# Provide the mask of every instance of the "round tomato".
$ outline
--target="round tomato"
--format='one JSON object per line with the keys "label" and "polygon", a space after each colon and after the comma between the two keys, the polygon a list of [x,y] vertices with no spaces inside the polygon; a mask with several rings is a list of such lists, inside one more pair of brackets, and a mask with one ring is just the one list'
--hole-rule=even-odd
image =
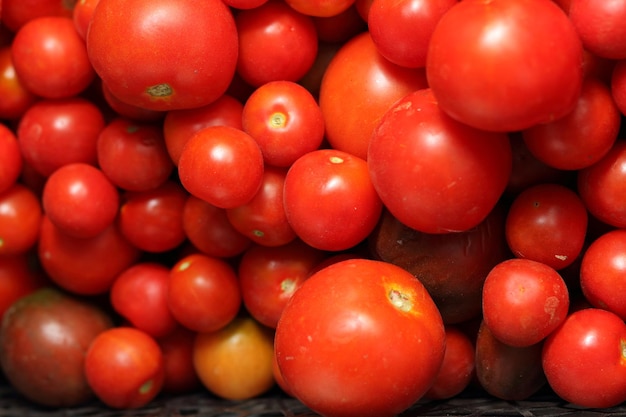
{"label": "round tomato", "polygon": [[344,43],[354,36],[367,30],[367,25],[358,12],[354,4],[353,4],[340,13],[330,16],[313,16],[312,19],[317,31],[318,37],[320,43],[328,43],[335,44],[339,47]]}
{"label": "round tomato", "polygon": [[0,256],[0,321],[9,307],[19,299],[45,286],[48,282],[41,269],[33,265],[32,254],[24,254],[5,256]]}
{"label": "round tomato", "polygon": [[9,129],[6,125],[0,123],[0,194],[13,186],[17,181],[22,171],[23,164],[23,160],[17,138],[13,131]]}
{"label": "round tomato", "polygon": [[77,0],[3,0],[2,5],[2,14],[0,14],[3,24],[13,32],[17,31],[23,25],[34,18],[46,16],[58,16],[71,17],[73,8]]}
{"label": "round tomato", "polygon": [[515,131],[557,119],[572,111],[580,94],[583,78],[583,49],[577,33],[568,17],[555,2],[543,0],[496,0],[487,2],[482,0],[460,1],[446,12],[433,31],[427,54],[426,71],[429,85],[444,111],[456,120],[480,129],[496,131]]}
{"label": "round tomato", "polygon": [[569,11],[569,17],[582,41],[584,47],[593,54],[615,60],[626,59],[626,27],[623,23],[626,19],[626,3],[617,1],[595,0],[570,0]]}
{"label": "round tomato", "polygon": [[392,106],[384,115],[371,137],[367,160],[372,182],[384,204],[399,221],[417,230],[428,233],[442,233],[463,231],[473,228],[486,218],[501,197],[508,183],[512,167],[512,155],[510,143],[506,134],[479,130],[455,121],[442,111],[431,89],[422,89],[409,94]]}
{"label": "round tomato", "polygon": [[100,0],[93,13],[86,41],[87,51],[95,70],[113,94],[121,100],[137,106],[157,110],[164,110],[199,107],[213,102],[226,92],[235,72],[238,53],[238,36],[233,16],[228,7],[220,0],[186,0],[173,2],[169,0],[142,0],[129,3],[124,0]]}
{"label": "round tomato", "polygon": [[286,3],[291,7],[299,12],[309,16],[327,17],[336,15],[346,10],[353,4],[355,0],[286,0]]}
{"label": "round tomato", "polygon": [[3,98],[0,102],[0,119],[18,120],[24,113],[38,98],[34,93],[27,89],[16,73],[11,54],[11,50],[10,46],[0,47],[0,94]]}
{"label": "round tomato", "polygon": [[611,93],[615,103],[622,114],[626,116],[626,60],[621,60],[616,62],[610,79]]}
{"label": "round tomato", "polygon": [[433,383],[442,363],[445,349],[445,330],[440,314],[425,288],[414,276],[399,267],[383,262],[364,259],[339,261],[316,272],[296,291],[286,306],[276,328],[275,351],[281,374],[293,395],[314,411],[326,416],[340,417],[345,416],[377,417],[394,416],[406,409],[422,397]]}
{"label": "round tomato", "polygon": [[26,253],[36,245],[40,235],[40,227],[42,216],[42,208],[40,200],[36,194],[30,189],[20,183],[16,183],[5,191],[0,194],[0,255],[8,255],[12,256]]}
{"label": "round tomato", "polygon": [[86,40],[87,31],[94,10],[99,0],[77,0],[72,10],[72,19],[76,30],[80,37],[84,40]]}
{"label": "round tomato", "polygon": [[200,387],[200,382],[195,369],[193,361],[193,349],[196,337],[196,333],[182,326],[178,326],[174,331],[163,337],[156,339],[159,345],[163,354],[164,359],[165,377],[164,383],[162,391],[167,394],[179,394],[188,393],[193,391]]}

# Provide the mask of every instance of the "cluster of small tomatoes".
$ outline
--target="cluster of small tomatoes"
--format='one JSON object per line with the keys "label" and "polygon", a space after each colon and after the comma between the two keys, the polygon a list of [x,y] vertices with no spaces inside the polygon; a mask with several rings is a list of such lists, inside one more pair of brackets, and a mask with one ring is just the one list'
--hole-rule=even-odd
{"label": "cluster of small tomatoes", "polygon": [[223,399],[244,400],[265,394],[276,386],[324,416],[394,416],[421,400],[449,399],[473,387],[503,400],[526,400],[543,388],[580,407],[612,407],[626,401],[626,143],[621,133],[626,101],[626,4],[607,0],[201,0],[3,0],[0,11],[0,359],[3,375],[24,397],[43,406],[72,407],[97,398],[111,408],[141,408],[162,393],[178,394],[202,388]]}

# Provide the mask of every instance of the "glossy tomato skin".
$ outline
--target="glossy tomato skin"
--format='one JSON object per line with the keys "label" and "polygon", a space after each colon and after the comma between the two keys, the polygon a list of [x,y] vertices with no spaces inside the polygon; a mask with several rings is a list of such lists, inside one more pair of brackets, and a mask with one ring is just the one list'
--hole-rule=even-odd
{"label": "glossy tomato skin", "polygon": [[130,4],[122,0],[101,0],[94,10],[86,41],[88,55],[95,70],[116,97],[133,105],[155,110],[164,110],[199,107],[211,103],[225,93],[233,77],[238,53],[238,37],[232,13],[221,0],[189,0],[174,2],[166,0],[155,0],[136,1]]}
{"label": "glossy tomato skin", "polygon": [[384,113],[395,101],[416,90],[427,87],[426,77],[424,71],[400,67],[385,59],[377,50],[368,32],[356,36],[342,46],[330,62],[322,80],[319,93],[319,103],[324,116],[326,131],[326,139],[333,148],[347,152],[366,160],[370,137],[376,125]]}
{"label": "glossy tomato skin", "polygon": [[284,186],[284,202],[287,219],[297,236],[309,245],[322,250],[337,251],[348,249],[363,241],[375,227],[382,211],[382,203],[371,181],[366,161],[349,153],[333,149],[321,149],[307,153],[294,162],[287,173]]}
{"label": "glossy tomato skin", "polygon": [[146,405],[161,391],[165,376],[163,354],[157,342],[148,334],[138,329],[130,327],[115,327],[99,334],[91,343],[85,357],[85,374],[89,384],[98,398],[109,407],[123,409],[137,408]]}
{"label": "glossy tomato skin", "polygon": [[569,17],[582,41],[584,47],[593,54],[610,59],[617,60],[626,58],[626,29],[622,23],[626,17],[626,5],[621,2],[612,2],[593,0],[570,0]]}
{"label": "glossy tomato skin", "polygon": [[[556,331],[546,339],[543,349],[542,358],[543,368],[549,384],[556,394],[564,400],[583,407],[605,408],[615,406],[626,400],[626,372],[624,348],[626,341],[626,325],[617,315],[605,310],[593,308],[585,308],[572,313]],[[581,384],[580,381],[589,381],[593,383]]]}
{"label": "glossy tomato skin", "polygon": [[476,128],[494,131],[515,131],[562,117],[572,110],[580,93],[583,79],[583,51],[580,39],[567,15],[553,1],[537,0],[500,0],[489,2],[474,0],[458,2],[442,17],[432,35],[427,56],[426,71],[429,83],[443,110],[453,118]]}
{"label": "glossy tomato skin", "polygon": [[29,188],[18,182],[8,189],[0,194],[0,255],[5,256],[13,256],[26,253],[31,249],[35,247],[40,235],[40,226],[43,212],[40,200],[36,194]]}
{"label": "glossy tomato skin", "polygon": [[5,46],[0,49],[0,93],[4,99],[0,103],[0,119],[18,120],[23,114],[38,98],[34,93],[27,89],[16,73],[11,54],[11,50],[10,46]]}
{"label": "glossy tomato skin", "polygon": [[367,162],[372,182],[381,199],[390,212],[409,227],[428,233],[441,233],[465,231],[474,227],[484,220],[503,194],[512,170],[512,150],[506,134],[479,130],[455,121],[442,111],[432,89],[422,89],[409,94],[397,102],[385,113],[370,139]]}
{"label": "glossy tomato skin", "polygon": [[284,310],[276,330],[275,352],[281,373],[292,394],[313,410],[325,416],[394,416],[421,398],[432,384],[442,363],[445,346],[445,329],[438,310],[425,289],[411,274],[391,264],[364,259],[353,259],[338,262],[320,270],[309,278],[292,297]]}

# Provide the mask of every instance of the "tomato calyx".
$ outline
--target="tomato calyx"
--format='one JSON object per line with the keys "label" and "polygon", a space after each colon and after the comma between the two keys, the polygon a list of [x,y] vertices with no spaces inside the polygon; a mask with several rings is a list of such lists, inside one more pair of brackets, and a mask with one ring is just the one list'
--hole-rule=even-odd
{"label": "tomato calyx", "polygon": [[139,389],[139,393],[142,395],[149,393],[151,391],[154,384],[154,380],[152,379],[150,379],[142,384]]}
{"label": "tomato calyx", "polygon": [[149,87],[145,90],[147,94],[153,98],[163,98],[172,96],[174,91],[172,87],[167,83],[160,83],[162,84],[157,84]]}
{"label": "tomato calyx", "polygon": [[280,287],[283,294],[289,296],[295,292],[297,285],[296,286],[296,281],[290,278],[286,278],[280,283]]}
{"label": "tomato calyx", "polygon": [[274,112],[270,117],[270,126],[273,128],[283,128],[286,126],[287,122],[287,117],[285,113],[281,112]]}

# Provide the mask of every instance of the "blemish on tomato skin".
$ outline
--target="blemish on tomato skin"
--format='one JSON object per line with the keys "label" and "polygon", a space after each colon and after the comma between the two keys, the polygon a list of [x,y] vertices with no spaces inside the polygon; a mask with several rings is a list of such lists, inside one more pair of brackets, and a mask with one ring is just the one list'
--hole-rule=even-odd
{"label": "blemish on tomato skin", "polygon": [[162,84],[157,84],[146,88],[145,92],[152,98],[166,98],[172,96],[174,91],[170,85],[166,83],[160,83]]}

